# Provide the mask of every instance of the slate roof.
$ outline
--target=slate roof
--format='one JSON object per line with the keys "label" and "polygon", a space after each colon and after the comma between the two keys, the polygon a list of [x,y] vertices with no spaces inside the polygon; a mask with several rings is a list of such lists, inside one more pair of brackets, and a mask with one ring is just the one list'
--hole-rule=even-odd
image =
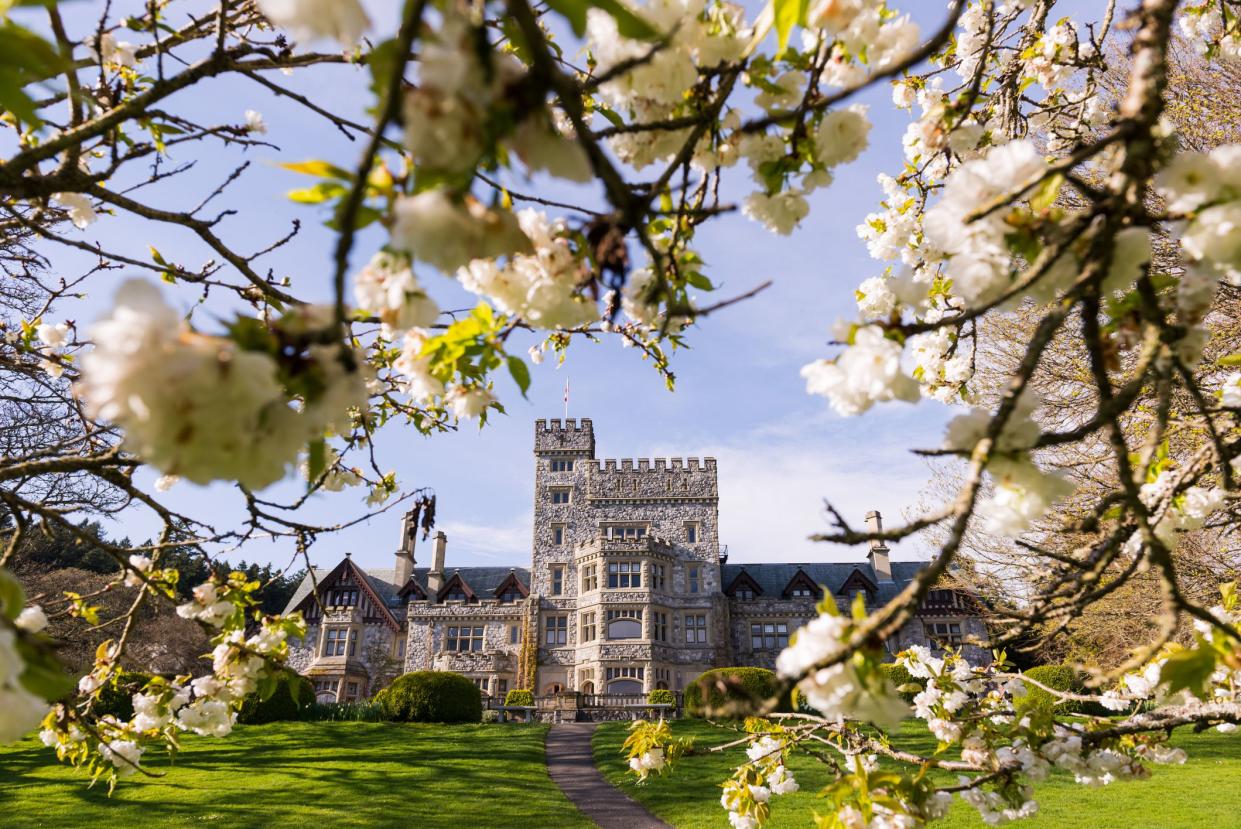
{"label": "slate roof", "polygon": [[[530,577],[529,569],[523,568],[492,567],[462,567],[458,568],[445,568],[444,577],[445,584],[457,572],[480,599],[494,598],[494,591],[513,572],[524,584],[529,585]],[[390,609],[399,609],[402,604],[397,594],[402,586],[394,583],[395,569],[363,570],[370,585]],[[312,579],[308,574],[299,585],[285,609],[285,613],[291,612],[312,590]],[[423,567],[413,569],[413,577],[425,591],[428,568]],[[314,568],[315,582],[320,582],[336,568]],[[403,618],[403,614],[398,614],[398,618]]]}
{"label": "slate roof", "polygon": [[816,584],[824,586],[833,593],[837,593],[855,569],[879,586],[877,600],[885,602],[896,595],[925,566],[926,562],[914,561],[892,561],[893,582],[879,582],[870,563],[866,561],[854,562],[756,563],[732,563],[722,566],[721,579],[723,587],[727,588],[743,570],[761,587],[763,598],[779,598],[800,567]]}

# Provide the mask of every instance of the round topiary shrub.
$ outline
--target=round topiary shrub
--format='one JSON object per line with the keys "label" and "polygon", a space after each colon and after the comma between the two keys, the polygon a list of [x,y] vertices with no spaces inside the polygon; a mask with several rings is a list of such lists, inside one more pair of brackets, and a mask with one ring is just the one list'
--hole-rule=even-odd
{"label": "round topiary shrub", "polygon": [[133,695],[143,690],[152,677],[150,674],[136,671],[122,670],[113,675],[113,679],[101,689],[92,710],[100,716],[111,715],[122,721],[131,720],[134,714],[132,699]]}
{"label": "round topiary shrub", "polygon": [[[781,685],[773,671],[764,668],[746,667],[729,667],[707,671],[687,686],[684,692],[684,707],[687,715],[693,717],[720,716],[746,716],[757,705],[775,695]],[[786,697],[777,709],[781,711],[792,711],[792,701]]]}
{"label": "round topiary shrub", "polygon": [[675,705],[675,695],[671,690],[665,689],[655,689],[650,691],[647,697],[647,703],[653,705]]}
{"label": "round topiary shrub", "polygon": [[507,692],[504,705],[509,706],[534,706],[534,701],[533,691],[527,689],[513,689]]}
{"label": "round topiary shrub", "polygon": [[[290,680],[282,681],[271,696],[263,701],[258,693],[253,693],[244,698],[238,713],[238,722],[245,724],[260,724],[283,721],[292,721],[301,719],[303,711],[315,700],[314,684],[308,679],[301,676],[294,676]],[[296,686],[296,699],[294,699],[294,690]]]}
{"label": "round topiary shrub", "polygon": [[[1055,690],[1072,693],[1081,693],[1083,686],[1075,669],[1068,665],[1057,664],[1037,666],[1026,671],[1024,675],[1030,679]],[[1027,693],[1021,700],[1029,703],[1052,708],[1059,713],[1078,713],[1082,704],[1074,700],[1060,700],[1052,694],[1030,682],[1026,684]]]}
{"label": "round topiary shrub", "polygon": [[460,674],[434,671],[418,671],[402,675],[376,697],[386,719],[395,721],[452,723],[457,722],[480,723],[482,714],[481,692],[473,682]]}
{"label": "round topiary shrub", "polygon": [[897,663],[885,663],[881,667],[884,674],[894,689],[898,690],[905,702],[911,702],[919,691],[912,687],[902,691],[906,686],[924,687],[926,682],[920,682],[912,676],[905,666]]}

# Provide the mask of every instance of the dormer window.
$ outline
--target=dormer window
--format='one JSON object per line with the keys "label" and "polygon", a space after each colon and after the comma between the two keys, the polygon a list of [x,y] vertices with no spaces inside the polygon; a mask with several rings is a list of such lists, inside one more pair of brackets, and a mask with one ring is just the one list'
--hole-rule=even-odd
{"label": "dormer window", "polygon": [[814,596],[813,591],[804,585],[796,585],[790,592],[790,597],[808,599]]}
{"label": "dormer window", "polygon": [[327,604],[330,606],[347,606],[351,607],[357,604],[358,596],[358,591],[351,589],[337,589],[329,592]]}
{"label": "dormer window", "polygon": [[468,597],[462,588],[458,585],[454,585],[452,589],[447,592],[444,597],[444,601],[466,601]]}
{"label": "dormer window", "polygon": [[755,594],[752,588],[748,586],[740,586],[733,592],[736,599],[751,600],[755,598]]}

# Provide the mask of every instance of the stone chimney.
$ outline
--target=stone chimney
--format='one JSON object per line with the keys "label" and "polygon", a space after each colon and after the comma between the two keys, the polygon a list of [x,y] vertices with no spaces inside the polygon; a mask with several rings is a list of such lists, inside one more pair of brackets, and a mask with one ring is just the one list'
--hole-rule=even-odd
{"label": "stone chimney", "polygon": [[442,530],[435,533],[432,563],[427,575],[427,590],[429,595],[434,596],[442,589],[444,582],[444,569],[447,539],[446,535]]}
{"label": "stone chimney", "polygon": [[[879,583],[892,582],[892,572],[888,546],[880,539],[871,539],[868,559]],[[882,533],[882,517],[878,511],[872,511],[865,515],[869,533]]]}
{"label": "stone chimney", "polygon": [[415,551],[416,535],[418,529],[414,521],[415,513],[411,511],[404,515],[401,525],[401,538],[399,547],[395,555],[395,567],[394,582],[398,588],[403,587],[408,581],[415,566]]}

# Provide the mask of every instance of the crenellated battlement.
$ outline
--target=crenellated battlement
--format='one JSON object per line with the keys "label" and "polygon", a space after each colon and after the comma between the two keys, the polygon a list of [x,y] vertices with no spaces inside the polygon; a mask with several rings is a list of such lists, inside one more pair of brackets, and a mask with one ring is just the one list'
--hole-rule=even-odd
{"label": "crenellated battlement", "polygon": [[535,453],[586,455],[593,458],[595,450],[595,441],[592,422],[590,418],[574,419],[539,419],[535,421]]}
{"label": "crenellated battlement", "polygon": [[660,499],[673,498],[714,499],[717,495],[717,463],[714,457],[698,458],[640,458],[594,459],[583,462],[589,482],[588,497],[595,499]]}

